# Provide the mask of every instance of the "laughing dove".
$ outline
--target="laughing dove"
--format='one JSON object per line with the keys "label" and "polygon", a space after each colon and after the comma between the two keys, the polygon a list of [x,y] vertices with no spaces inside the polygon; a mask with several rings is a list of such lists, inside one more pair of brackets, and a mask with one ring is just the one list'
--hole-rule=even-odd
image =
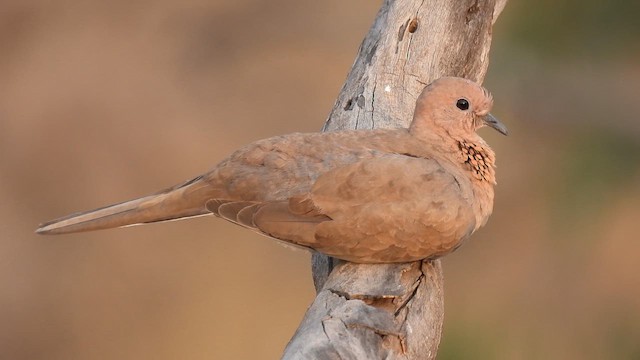
{"label": "laughing dove", "polygon": [[157,222],[212,214],[267,236],[287,243],[312,249],[343,260],[366,263],[406,262],[445,255],[455,249],[476,230],[485,224],[492,211],[495,184],[494,153],[475,131],[486,124],[506,135],[506,127],[489,113],[493,103],[491,95],[482,87],[466,79],[447,77],[435,81],[426,87],[418,98],[412,123],[409,128],[341,131],[303,134],[297,133],[257,141],[236,151],[210,171],[187,182],[148,196],[86,212],[74,214],[43,224],[36,231],[41,234],[61,234]]}

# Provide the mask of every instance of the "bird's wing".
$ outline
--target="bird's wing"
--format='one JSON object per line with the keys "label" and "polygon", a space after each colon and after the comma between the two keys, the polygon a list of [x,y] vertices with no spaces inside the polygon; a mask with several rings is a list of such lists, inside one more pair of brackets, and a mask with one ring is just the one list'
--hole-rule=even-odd
{"label": "bird's wing", "polygon": [[[262,231],[276,238],[285,239],[295,237],[297,242],[338,258],[361,262],[386,262],[407,261],[443,255],[452,250],[475,229],[475,218],[469,202],[454,175],[448,172],[436,160],[399,155],[387,155],[379,158],[362,160],[327,172],[319,177],[308,194],[290,198],[288,202],[257,209],[252,219],[254,225]],[[302,228],[305,232],[297,233]]]}

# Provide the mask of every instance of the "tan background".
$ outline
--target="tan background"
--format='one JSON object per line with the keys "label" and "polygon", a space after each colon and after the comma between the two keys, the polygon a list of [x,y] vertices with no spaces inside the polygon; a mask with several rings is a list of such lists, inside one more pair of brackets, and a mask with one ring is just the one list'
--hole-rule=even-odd
{"label": "tan background", "polygon": [[[287,132],[319,130],[330,109],[379,4],[375,1],[228,0],[84,1],[3,0],[0,4],[0,313],[0,359],[230,359],[277,358],[314,295],[306,252],[290,250],[222,221],[211,218],[69,236],[39,237],[32,233],[39,221],[156,191],[205,171],[234,149],[253,140]],[[440,359],[636,359],[640,357],[640,121],[638,114],[640,91],[640,23],[634,18],[640,11],[636,0],[510,3],[496,27],[488,85],[497,101],[493,112],[509,125],[512,135],[506,139],[487,129],[482,132],[498,153],[498,185],[494,217],[473,240],[444,261],[446,280],[446,324]]]}

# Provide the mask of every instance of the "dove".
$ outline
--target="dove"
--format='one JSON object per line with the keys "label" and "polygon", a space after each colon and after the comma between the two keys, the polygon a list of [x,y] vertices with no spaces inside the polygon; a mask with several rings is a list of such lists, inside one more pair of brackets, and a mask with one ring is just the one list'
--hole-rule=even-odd
{"label": "dove", "polygon": [[318,133],[294,133],[256,141],[236,151],[209,171],[186,182],[151,195],[89,211],[69,215],[40,225],[36,232],[40,234],[61,234],[144,224],[209,215],[213,215],[285,243],[313,250],[347,261],[362,263],[394,263],[436,258],[454,251],[473,233],[487,222],[493,207],[495,176],[495,153],[475,131],[486,125],[507,136],[507,128],[490,113],[493,103],[492,95],[478,84],[463,78],[443,77],[426,86],[417,99],[412,122],[408,128],[338,131]]}

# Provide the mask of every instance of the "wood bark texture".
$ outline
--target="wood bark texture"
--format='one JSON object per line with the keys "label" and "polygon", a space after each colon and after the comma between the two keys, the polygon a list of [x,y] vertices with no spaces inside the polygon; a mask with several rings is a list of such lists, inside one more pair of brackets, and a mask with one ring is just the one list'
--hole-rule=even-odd
{"label": "wood bark texture", "polygon": [[[481,83],[486,73],[493,25],[508,0],[385,0],[372,26],[360,47],[357,57],[323,130],[388,128],[408,126],[411,121],[416,99],[425,85],[442,76],[464,77]],[[440,340],[444,316],[443,285],[442,269],[439,260],[399,264],[357,264],[344,262],[315,253],[312,260],[313,277],[318,294],[284,352],[283,359],[435,359]]]}

